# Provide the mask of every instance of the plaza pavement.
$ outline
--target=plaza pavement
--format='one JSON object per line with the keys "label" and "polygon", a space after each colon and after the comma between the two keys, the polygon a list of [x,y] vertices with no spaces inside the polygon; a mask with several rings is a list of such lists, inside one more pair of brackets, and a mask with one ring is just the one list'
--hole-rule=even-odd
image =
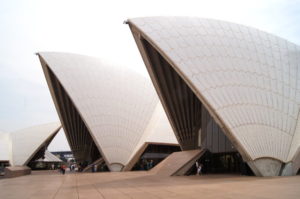
{"label": "plaza pavement", "polygon": [[36,171],[31,175],[8,179],[0,179],[0,199],[35,199],[39,198],[44,199],[92,199],[97,198],[104,199],[130,199],[134,198],[147,199],[164,198],[168,199],[189,198],[237,198],[241,199],[254,198],[280,198],[287,199],[291,198],[300,199],[300,176],[284,177],[273,177],[267,178],[231,175],[214,175],[192,176],[163,177],[144,172],[136,172],[94,173],[69,173],[62,175],[55,171]]}

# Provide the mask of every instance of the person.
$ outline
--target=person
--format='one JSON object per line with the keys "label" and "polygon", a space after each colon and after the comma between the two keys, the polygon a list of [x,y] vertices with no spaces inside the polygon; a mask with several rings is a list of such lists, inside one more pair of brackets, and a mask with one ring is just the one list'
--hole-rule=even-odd
{"label": "person", "polygon": [[140,164],[140,170],[144,170],[144,165],[143,160]]}
{"label": "person", "polygon": [[93,166],[93,172],[97,172],[97,165],[95,163]]}
{"label": "person", "polygon": [[149,170],[150,168],[150,161],[147,161],[146,159],[146,170]]}
{"label": "person", "polygon": [[65,172],[66,166],[63,164],[61,166],[61,172],[64,176]]}
{"label": "person", "polygon": [[55,165],[53,164],[51,164],[51,170],[55,170]]}
{"label": "person", "polygon": [[64,174],[63,173],[63,165],[60,165],[59,169],[60,173]]}
{"label": "person", "polygon": [[143,163],[144,170],[148,170],[149,168],[148,167],[149,165],[147,159],[145,159],[144,158]]}
{"label": "person", "polygon": [[152,169],[153,167],[153,160],[151,159],[149,163],[149,169]]}
{"label": "person", "polygon": [[202,172],[203,164],[200,163],[199,166],[197,173],[198,171],[198,175],[202,175]]}
{"label": "person", "polygon": [[201,172],[203,165],[197,161],[196,162],[196,167],[197,171],[196,175],[200,175],[201,173]]}

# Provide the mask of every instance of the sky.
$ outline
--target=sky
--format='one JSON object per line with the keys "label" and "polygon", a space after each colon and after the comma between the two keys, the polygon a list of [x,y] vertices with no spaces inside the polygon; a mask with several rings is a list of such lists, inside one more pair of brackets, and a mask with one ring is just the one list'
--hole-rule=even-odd
{"label": "sky", "polygon": [[[59,120],[39,61],[35,53],[42,51],[53,51],[77,53],[94,56],[117,64],[121,64],[147,76],[147,73],[128,26],[123,24],[126,19],[135,17],[156,16],[191,16],[218,19],[246,25],[257,28],[284,38],[300,46],[300,0],[204,0],[153,0],[149,1],[139,0],[84,0],[80,1],[72,0],[0,0],[0,108],[0,131],[9,132],[30,126],[51,122]],[[70,150],[64,135],[61,131],[48,148],[52,151]]]}

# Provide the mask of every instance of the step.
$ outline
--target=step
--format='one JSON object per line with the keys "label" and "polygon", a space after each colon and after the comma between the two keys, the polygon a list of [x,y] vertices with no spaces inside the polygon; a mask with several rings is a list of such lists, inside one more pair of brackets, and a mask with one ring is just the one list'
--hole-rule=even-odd
{"label": "step", "polygon": [[82,172],[91,172],[92,171],[92,167],[96,164],[98,166],[104,162],[104,159],[102,158],[100,158],[98,159],[89,165],[84,168]]}
{"label": "step", "polygon": [[166,176],[172,176],[185,175],[186,173],[205,152],[207,150],[203,149],[195,149],[197,150],[192,150],[177,152],[175,152],[171,154],[160,163],[153,168],[149,172],[152,174]]}

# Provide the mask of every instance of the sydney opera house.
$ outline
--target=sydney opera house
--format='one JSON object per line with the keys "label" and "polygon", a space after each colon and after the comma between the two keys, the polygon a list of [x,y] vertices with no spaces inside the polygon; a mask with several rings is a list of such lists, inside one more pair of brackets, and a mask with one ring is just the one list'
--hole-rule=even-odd
{"label": "sydney opera house", "polygon": [[[126,67],[113,65],[92,57],[66,53],[42,52],[38,54],[52,98],[71,149],[77,162],[87,167],[100,162],[105,163],[110,171],[131,171],[145,154],[168,154],[172,152],[182,150],[182,152],[173,153],[166,158],[159,168],[167,171],[170,164],[174,170],[176,163],[179,170],[170,175],[191,173],[195,161],[199,160],[204,166],[204,172],[210,173],[231,172],[260,176],[279,176],[296,175],[300,166],[300,123],[299,119],[300,103],[300,47],[286,40],[265,32],[245,26],[217,20],[185,17],[150,17],[146,18],[134,18],[127,21],[150,77],[144,76]],[[28,145],[22,137],[22,133],[12,137],[11,143],[18,147],[7,154],[1,154],[17,165],[23,165],[28,163],[39,150],[49,142],[60,127],[60,124],[49,128],[45,135],[31,132],[32,140],[36,139],[37,145],[31,146],[30,152],[18,150]]]}
{"label": "sydney opera house", "polygon": [[225,153],[234,151],[241,155],[243,160],[248,164],[255,175],[262,176],[295,175],[300,167],[300,122],[299,118],[300,92],[300,47],[283,39],[259,30],[241,25],[215,20],[185,17],[151,17],[145,18],[128,19],[128,23],[148,71],[182,149],[189,150],[201,147],[215,153]]}
{"label": "sydney opera house", "polygon": [[58,121],[53,123],[49,123],[30,127],[13,132],[7,133],[0,133],[0,163],[2,164],[14,166],[26,166],[30,164],[34,161],[45,156],[46,151],[48,146],[58,132],[61,128],[61,125]]}
{"label": "sydney opera house", "polygon": [[122,66],[117,66],[103,63],[98,59],[86,56],[64,53],[47,53],[38,53],[61,122],[36,126],[10,133],[0,133],[0,163],[13,166],[31,166],[33,162],[46,155],[48,146],[62,126],[76,161],[85,170],[91,169],[91,165],[106,165],[110,171],[130,171],[144,159],[150,159],[157,163],[174,151],[180,151],[178,143],[149,78],[143,76]]}
{"label": "sydney opera house", "polygon": [[178,149],[178,143],[157,96],[150,80],[135,72],[123,66],[118,66],[103,62],[99,59],[86,56],[65,53],[43,52],[38,53],[49,88],[63,127],[76,161],[85,167],[89,165],[104,162],[110,171],[124,171],[131,170],[145,152],[153,153],[164,153],[171,152]]}

